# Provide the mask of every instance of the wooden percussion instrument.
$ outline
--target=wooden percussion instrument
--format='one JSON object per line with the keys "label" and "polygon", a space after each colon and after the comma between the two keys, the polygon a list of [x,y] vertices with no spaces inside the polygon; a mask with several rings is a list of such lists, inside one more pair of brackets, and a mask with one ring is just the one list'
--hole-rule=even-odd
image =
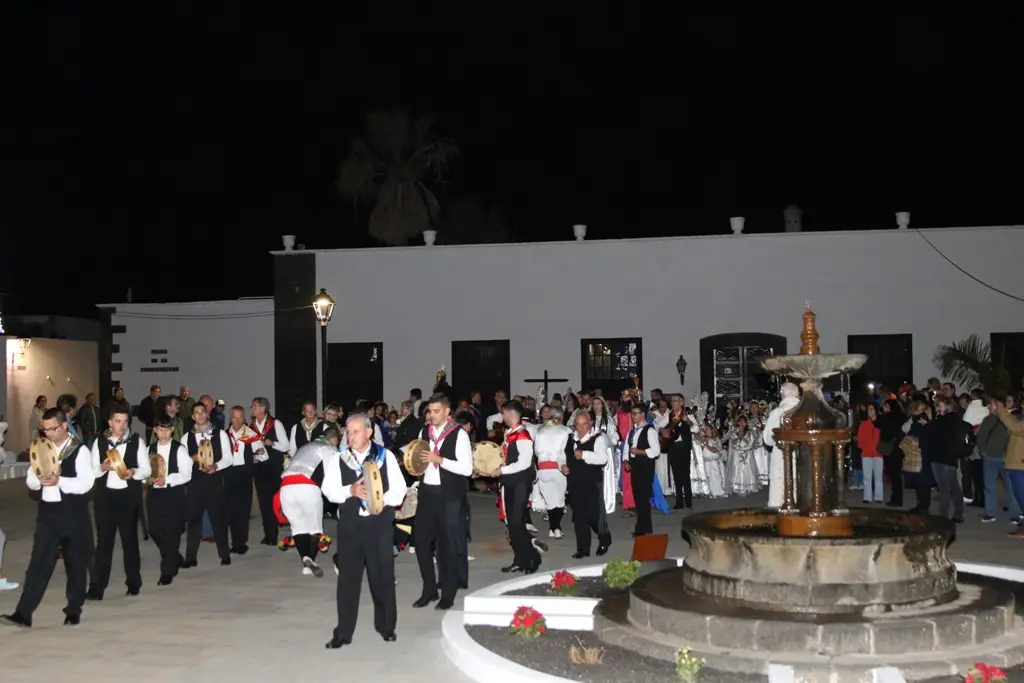
{"label": "wooden percussion instrument", "polygon": [[200,469],[205,470],[214,466],[215,455],[211,440],[205,440],[200,443],[196,454],[194,458],[195,462],[199,465]]}
{"label": "wooden percussion instrument", "polygon": [[111,470],[123,479],[128,477],[128,469],[122,457],[116,448],[112,448],[107,451],[106,456],[106,460],[111,466]]}
{"label": "wooden percussion instrument", "polygon": [[36,439],[31,442],[30,449],[30,465],[33,471],[39,479],[49,479],[55,476],[59,476],[60,466],[58,459],[58,453],[54,444],[48,439]]}
{"label": "wooden percussion instrument", "polygon": [[483,441],[476,444],[473,449],[473,471],[475,476],[482,477],[491,477],[493,472],[499,469],[504,463],[503,448],[489,441]]}
{"label": "wooden percussion instrument", "polygon": [[430,450],[429,442],[418,439],[409,443],[405,448],[403,455],[403,464],[406,471],[411,477],[418,477],[423,475],[427,469],[428,465],[421,457]]}
{"label": "wooden percussion instrument", "polygon": [[166,462],[163,457],[158,454],[150,455],[151,475],[147,481],[151,485],[157,480],[163,477],[166,477],[167,471],[167,467]]}
{"label": "wooden percussion instrument", "polygon": [[385,507],[384,500],[383,481],[379,467],[374,461],[368,459],[363,465],[363,475],[364,483],[367,493],[366,508],[370,515],[379,515]]}
{"label": "wooden percussion instrument", "polygon": [[418,505],[418,487],[413,487],[408,489],[405,499],[401,507],[396,512],[396,520],[402,520],[409,519],[415,517]]}

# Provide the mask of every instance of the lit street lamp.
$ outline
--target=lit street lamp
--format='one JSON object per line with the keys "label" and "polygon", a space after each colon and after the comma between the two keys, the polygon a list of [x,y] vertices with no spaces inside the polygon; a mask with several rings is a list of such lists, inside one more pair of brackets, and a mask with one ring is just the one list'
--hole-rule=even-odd
{"label": "lit street lamp", "polygon": [[327,329],[335,307],[335,301],[330,297],[326,289],[322,288],[313,303],[313,310],[320,325],[321,335],[321,411],[327,404],[328,378],[328,352]]}

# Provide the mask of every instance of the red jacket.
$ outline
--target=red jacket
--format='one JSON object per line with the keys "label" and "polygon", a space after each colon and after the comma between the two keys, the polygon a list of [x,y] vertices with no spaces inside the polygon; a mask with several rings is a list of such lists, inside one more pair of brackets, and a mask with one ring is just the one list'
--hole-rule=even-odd
{"label": "red jacket", "polygon": [[866,419],[860,423],[857,434],[857,443],[861,450],[861,458],[874,457],[882,457],[878,451],[878,447],[880,440],[880,431],[872,420]]}

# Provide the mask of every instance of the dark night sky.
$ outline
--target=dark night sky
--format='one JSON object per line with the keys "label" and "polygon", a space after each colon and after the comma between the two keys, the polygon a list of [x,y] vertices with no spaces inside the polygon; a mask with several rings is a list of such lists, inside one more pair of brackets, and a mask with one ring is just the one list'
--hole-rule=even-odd
{"label": "dark night sky", "polygon": [[[749,231],[780,229],[785,204],[802,206],[806,229],[890,227],[896,210],[911,210],[913,227],[1023,223],[1017,201],[1021,186],[1024,13],[853,16],[840,12],[803,16],[774,13],[704,15],[678,4],[651,5],[628,14],[594,3],[539,13],[527,7],[430,10],[399,1],[356,12],[349,3],[334,3],[336,14],[312,12],[295,3],[265,3],[217,12],[217,3],[165,3],[127,12],[24,2],[1,11],[4,64],[0,216],[6,310],[52,312],[57,294],[83,305],[122,300],[129,285],[137,301],[267,295],[271,290],[270,256],[286,232],[312,248],[366,245],[365,227],[335,194],[335,174],[368,109],[396,105],[437,114],[437,128],[463,148],[448,197],[476,196],[508,213],[522,240],[570,239],[572,223],[588,223],[592,238],[725,233],[730,215],[746,215]],[[54,250],[63,251],[64,273],[47,266]]]}

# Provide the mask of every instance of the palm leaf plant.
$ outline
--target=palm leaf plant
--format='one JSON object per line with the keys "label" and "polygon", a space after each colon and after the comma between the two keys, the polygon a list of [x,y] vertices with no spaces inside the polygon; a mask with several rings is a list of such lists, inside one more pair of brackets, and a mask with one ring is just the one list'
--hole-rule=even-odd
{"label": "palm leaf plant", "polygon": [[357,206],[364,204],[373,205],[368,220],[368,230],[371,236],[387,245],[403,245],[425,230],[431,230],[440,213],[440,205],[435,193],[444,183],[444,176],[460,150],[452,140],[437,135],[433,130],[434,116],[427,114],[416,116],[403,109],[371,111],[366,118],[366,129],[363,136],[353,141],[351,152],[341,165],[338,188],[343,198]]}
{"label": "palm leaf plant", "polygon": [[990,394],[1006,392],[1009,388],[1009,374],[1003,365],[1002,359],[994,359],[990,343],[984,342],[977,334],[970,334],[966,340],[938,346],[933,356],[933,363],[942,375],[965,391],[975,388],[981,388]]}

